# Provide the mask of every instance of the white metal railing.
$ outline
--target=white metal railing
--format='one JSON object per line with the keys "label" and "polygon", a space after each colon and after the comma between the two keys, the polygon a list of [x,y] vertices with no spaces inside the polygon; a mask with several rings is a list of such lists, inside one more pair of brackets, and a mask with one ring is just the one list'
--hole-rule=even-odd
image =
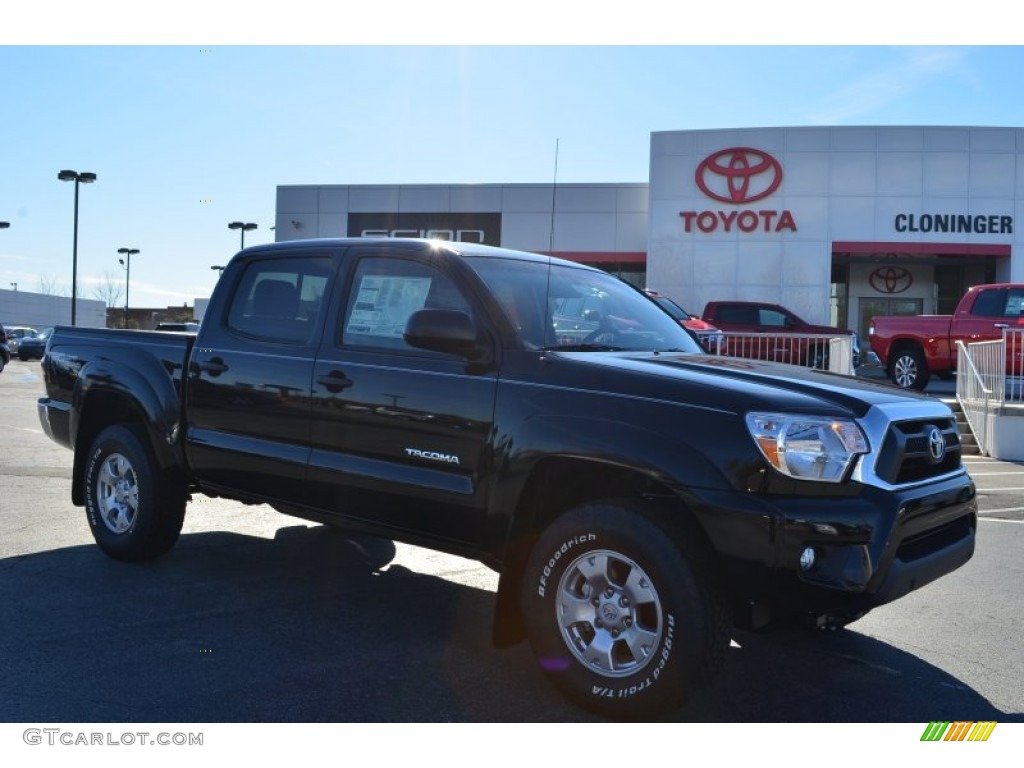
{"label": "white metal railing", "polygon": [[[1003,340],[984,342],[978,342],[967,345],[959,339],[956,343],[957,351],[957,376],[956,395],[972,432],[982,453],[987,456],[991,454],[991,447],[988,437],[989,416],[998,403],[999,393],[1003,390],[992,378],[998,378],[991,369],[991,359],[997,354],[1002,355],[1004,344]],[[975,363],[974,356],[985,360],[980,367]],[[1004,366],[1000,364],[999,372],[1001,375]]]}
{"label": "white metal railing", "polygon": [[[958,347],[965,346],[965,354],[983,382],[994,393],[995,401],[1000,406],[1024,404],[1024,328],[1003,329],[1003,335],[1000,339],[962,344],[958,342]],[[958,371],[961,361],[958,355]]]}
{"label": "white metal railing", "polygon": [[1019,405],[1024,403],[1024,328],[1015,328],[1003,330],[1003,337],[1006,347],[1005,404]]}
{"label": "white metal railing", "polygon": [[853,355],[853,339],[850,335],[752,333],[724,332],[705,336],[702,340],[709,353],[751,359],[756,359],[796,365],[850,375],[854,374]]}
{"label": "white metal railing", "polygon": [[1003,329],[1002,339],[967,343],[957,340],[957,398],[984,455],[991,455],[991,444],[988,428],[991,415],[1004,414],[1024,404],[1024,328]]}

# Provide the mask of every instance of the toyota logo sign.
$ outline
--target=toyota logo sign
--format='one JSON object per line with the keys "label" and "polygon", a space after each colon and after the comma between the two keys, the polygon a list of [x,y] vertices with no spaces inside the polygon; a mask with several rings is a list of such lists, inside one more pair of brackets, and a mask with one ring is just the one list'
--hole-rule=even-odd
{"label": "toyota logo sign", "polygon": [[913,283],[913,276],[906,268],[895,266],[889,266],[876,268],[869,276],[869,284],[877,291],[881,293],[894,294],[903,292],[910,288]]}
{"label": "toyota logo sign", "polygon": [[751,203],[765,198],[777,190],[782,181],[782,167],[775,158],[763,151],[751,148],[740,147],[722,150],[709,156],[700,163],[695,174],[696,184],[705,195],[720,202],[736,204]]}
{"label": "toyota logo sign", "polygon": [[763,203],[756,206],[749,205],[767,197],[779,189],[783,176],[781,164],[767,152],[747,147],[735,147],[714,152],[698,164],[694,177],[697,186],[708,198],[730,205],[723,209],[686,210],[680,211],[683,232],[687,234],[709,235],[738,233],[747,234],[756,232],[773,233],[797,232],[797,224],[791,211],[787,209],[777,210]]}

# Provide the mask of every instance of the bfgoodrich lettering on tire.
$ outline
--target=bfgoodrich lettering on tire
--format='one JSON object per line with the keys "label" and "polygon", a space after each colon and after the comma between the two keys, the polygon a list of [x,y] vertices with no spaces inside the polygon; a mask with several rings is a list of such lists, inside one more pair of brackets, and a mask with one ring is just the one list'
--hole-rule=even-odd
{"label": "bfgoodrich lettering on tire", "polygon": [[544,672],[568,697],[585,708],[619,719],[650,718],[672,713],[705,680],[728,644],[728,615],[698,543],[685,535],[671,537],[663,526],[645,514],[645,505],[629,500],[585,504],[569,512],[544,532],[535,546],[523,575],[523,612],[530,643]]}
{"label": "bfgoodrich lettering on tire", "polygon": [[186,496],[185,487],[158,469],[143,434],[135,426],[112,426],[103,430],[94,441],[90,449],[84,476],[87,519],[96,543],[111,557],[118,560],[141,561],[153,559],[169,550],[177,540],[183,524]]}

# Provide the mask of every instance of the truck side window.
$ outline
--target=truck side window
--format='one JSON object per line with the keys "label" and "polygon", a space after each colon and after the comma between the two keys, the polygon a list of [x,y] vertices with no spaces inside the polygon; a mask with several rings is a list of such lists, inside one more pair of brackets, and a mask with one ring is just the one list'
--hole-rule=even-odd
{"label": "truck side window", "polygon": [[350,288],[342,323],[341,344],[348,347],[373,347],[419,354],[432,354],[411,347],[404,341],[403,334],[409,318],[415,311],[426,308],[458,310],[472,316],[470,305],[451,279],[432,265],[409,259],[382,257],[367,257],[360,261]]}
{"label": "truck side window", "polygon": [[307,259],[272,259],[255,261],[248,265],[236,291],[228,315],[228,327],[245,335],[276,342],[298,344],[308,342],[317,326],[331,264],[328,258]]}
{"label": "truck side window", "polygon": [[1006,304],[1006,289],[988,289],[979,292],[970,311],[970,315],[985,317],[1000,317],[1004,315],[1004,308]]}
{"label": "truck side window", "polygon": [[1009,317],[1018,318],[1021,314],[1022,304],[1024,304],[1024,290],[1016,289],[1009,289],[1007,293],[1007,299],[1004,316]]}
{"label": "truck side window", "polygon": [[761,308],[759,311],[759,324],[766,327],[785,328],[787,325],[787,319],[786,315],[775,310]]}
{"label": "truck side window", "polygon": [[719,308],[716,318],[716,322],[751,325],[757,325],[759,319],[754,308],[725,305]]}

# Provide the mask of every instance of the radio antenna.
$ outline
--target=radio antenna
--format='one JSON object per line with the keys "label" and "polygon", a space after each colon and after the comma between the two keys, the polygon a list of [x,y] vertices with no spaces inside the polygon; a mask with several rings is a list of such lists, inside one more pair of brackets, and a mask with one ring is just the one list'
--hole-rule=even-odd
{"label": "radio antenna", "polygon": [[553,240],[555,224],[555,209],[558,167],[559,143],[560,139],[556,138],[556,144],[554,160],[554,172],[552,190],[552,206],[549,235],[549,254],[553,252]]}
{"label": "radio antenna", "polygon": [[545,349],[557,344],[557,338],[554,334],[553,321],[548,313],[553,310],[550,296],[553,244],[555,217],[559,139],[556,138],[554,165],[554,172],[552,188],[552,206],[549,235],[549,257],[543,309],[545,320],[545,341],[543,347]]}

